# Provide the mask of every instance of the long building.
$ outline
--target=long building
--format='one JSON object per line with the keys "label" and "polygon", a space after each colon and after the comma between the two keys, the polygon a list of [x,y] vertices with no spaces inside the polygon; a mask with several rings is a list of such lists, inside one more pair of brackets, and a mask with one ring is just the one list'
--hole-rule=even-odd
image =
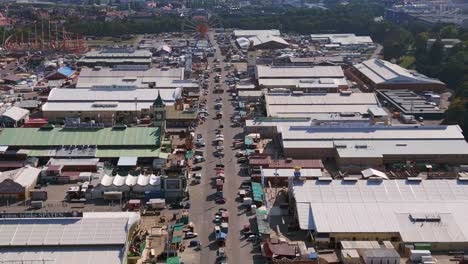
{"label": "long building", "polygon": [[98,66],[105,66],[126,65],[151,65],[152,59],[152,52],[145,50],[138,50],[122,48],[117,48],[119,49],[111,48],[113,49],[94,50],[87,53],[78,61],[78,65],[91,67]]}
{"label": "long building", "polygon": [[[129,212],[97,213],[86,212],[82,213],[42,213],[2,214],[0,221],[0,231],[2,235],[0,239],[0,260],[10,263],[40,263],[59,264],[63,263],[76,264],[87,264],[96,263],[117,264],[126,263],[127,254],[130,234],[134,231],[140,217],[139,213]],[[49,215],[55,217],[43,218]]]}
{"label": "long building", "polygon": [[81,71],[76,84],[76,88],[90,89],[93,88],[130,88],[149,89],[153,88],[162,89],[167,89],[184,88],[195,91],[198,90],[199,85],[190,80],[184,80],[184,68],[153,68],[143,67],[139,65],[135,66],[122,65],[117,67],[111,68],[106,67],[84,68]]}
{"label": "long building", "polygon": [[398,65],[379,59],[370,59],[359,64],[353,65],[353,67],[347,72],[350,78],[360,83],[365,85],[370,89],[407,89],[415,91],[442,91],[446,89],[446,85],[444,83],[437,79],[430,78],[422,74],[402,68]]}
{"label": "long building", "polygon": [[304,127],[296,127],[292,126],[281,131],[281,143],[285,157],[305,159],[335,159],[340,169],[353,172],[369,168],[382,168],[386,165],[405,162],[433,165],[447,164],[454,165],[468,164],[468,144],[465,140],[460,127],[455,125],[445,126],[385,126],[351,125],[336,125]]}
{"label": "long building", "polygon": [[347,89],[348,87],[343,70],[340,66],[315,66],[311,67],[301,66],[274,66],[256,65],[256,74],[258,85],[267,89],[282,88],[298,91],[302,91],[306,93],[321,92],[336,92],[341,89]]}
{"label": "long building", "polygon": [[270,30],[235,30],[233,31],[233,35],[237,38],[243,37],[247,38],[261,35],[264,36],[280,36],[281,34],[282,33],[278,30],[272,29]]}
{"label": "long building", "polygon": [[42,106],[43,116],[54,122],[61,122],[67,118],[79,118],[83,121],[88,121],[93,120],[97,123],[103,123],[107,125],[112,125],[116,122],[134,122],[137,118],[141,118],[150,114],[150,108],[156,98],[160,95],[165,105],[173,105],[176,99],[182,97],[182,89],[178,88],[170,89],[138,89],[133,87],[125,88],[110,88],[72,89],[53,89],[50,93],[47,102]]}
{"label": "long building", "polygon": [[445,251],[468,250],[468,214],[466,208],[468,204],[468,183],[464,180],[422,180],[418,179],[398,180],[337,180],[323,179],[321,180],[294,181],[290,187],[290,195],[294,197],[296,216],[300,229],[309,231],[315,241],[321,247],[336,247],[340,241],[367,240],[388,240],[397,245],[397,249],[403,250],[406,245],[410,246],[420,243],[429,244],[433,251]]}
{"label": "long building", "polygon": [[323,44],[334,44],[339,45],[345,47],[356,47],[356,48],[373,46],[374,45],[373,41],[370,36],[357,36],[351,32],[347,34],[311,34],[311,41],[316,42]]}
{"label": "long building", "polygon": [[[378,107],[378,103],[377,99],[373,93],[353,93],[349,94],[345,93],[322,93],[302,94],[298,95],[287,93],[270,93],[265,95],[265,99],[267,114],[270,117],[314,118],[315,115],[332,114],[337,115],[337,119],[341,116],[350,116],[351,114],[360,116],[368,114],[369,108]],[[323,116],[316,119],[324,118]]]}
{"label": "long building", "polygon": [[61,158],[108,158],[131,157],[154,158],[162,157],[167,158],[167,155],[161,151],[161,130],[157,127],[87,128],[59,128],[45,127],[43,128],[5,128],[0,133],[0,145],[6,147],[10,153],[15,153],[32,157],[42,158],[46,160],[52,157]]}

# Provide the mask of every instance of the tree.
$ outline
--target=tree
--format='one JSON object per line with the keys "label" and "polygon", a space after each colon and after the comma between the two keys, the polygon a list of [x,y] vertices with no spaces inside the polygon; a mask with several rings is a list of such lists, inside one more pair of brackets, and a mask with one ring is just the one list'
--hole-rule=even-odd
{"label": "tree", "polygon": [[459,34],[458,28],[454,25],[448,25],[444,27],[440,30],[440,38],[458,38]]}
{"label": "tree", "polygon": [[443,59],[444,53],[444,46],[441,40],[439,39],[437,39],[430,48],[428,56],[429,54],[430,63],[434,64],[433,65],[433,66],[437,66],[441,64]]}
{"label": "tree", "polygon": [[406,49],[404,45],[400,42],[392,41],[385,41],[383,46],[384,50],[384,59],[387,60],[397,59],[404,55],[406,51]]}

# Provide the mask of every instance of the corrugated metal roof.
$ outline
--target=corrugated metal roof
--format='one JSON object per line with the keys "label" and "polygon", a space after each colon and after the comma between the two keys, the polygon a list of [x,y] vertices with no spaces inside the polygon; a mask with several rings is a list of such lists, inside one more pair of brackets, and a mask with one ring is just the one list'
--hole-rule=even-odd
{"label": "corrugated metal roof", "polygon": [[257,75],[259,79],[266,78],[316,78],[325,77],[334,78],[332,77],[340,78],[344,77],[344,72],[340,66],[316,66],[312,67],[298,66],[273,66],[257,65]]}
{"label": "corrugated metal roof", "polygon": [[275,29],[270,29],[272,30],[234,30],[233,32],[234,36],[239,37],[248,37],[260,35],[266,35],[279,36],[281,35],[280,31]]}
{"label": "corrugated metal roof", "polygon": [[416,74],[395,64],[383,60],[377,59],[370,59],[354,66],[354,67],[373,82],[377,84],[384,83],[396,83],[400,84],[405,83],[430,83],[443,84],[440,80],[434,79],[428,77],[421,74]]}
{"label": "corrugated metal roof", "polygon": [[[468,184],[462,181],[452,180],[430,180],[415,182],[405,180],[353,181],[331,180],[333,181],[309,181],[297,183],[293,186],[293,192],[298,206],[299,222],[302,229],[313,229],[319,232],[329,233],[338,232],[376,232],[391,232],[400,233],[405,242],[468,242],[468,227],[465,223],[468,216],[467,211],[463,209],[468,205]],[[410,217],[411,213],[437,214],[441,222],[424,222],[424,225],[414,223]]]}
{"label": "corrugated metal roof", "polygon": [[69,67],[65,67],[67,66],[63,67],[62,67],[57,70],[57,72],[65,76],[66,77],[70,77],[73,73],[74,75],[75,71]]}
{"label": "corrugated metal roof", "polygon": [[12,107],[11,107],[2,114],[2,116],[5,116],[15,121],[19,121],[29,115],[29,110],[14,106]]}
{"label": "corrugated metal roof", "polygon": [[257,202],[263,202],[264,194],[263,189],[261,184],[256,182],[253,182],[251,183],[252,187],[253,200]]}
{"label": "corrugated metal roof", "polygon": [[114,129],[110,128],[92,129],[85,130],[81,129],[68,129],[56,128],[52,129],[24,128],[5,128],[0,134],[0,145],[13,146],[59,146],[80,145],[113,146],[159,146],[160,134],[159,128],[153,127],[130,127],[125,129]]}
{"label": "corrugated metal roof", "polygon": [[119,217],[113,218],[81,218],[45,219],[41,218],[31,219],[0,219],[0,231],[2,235],[0,238],[0,245],[7,246],[51,246],[58,245],[62,246],[67,245],[124,245],[127,240],[127,226],[128,218]]}
{"label": "corrugated metal roof", "polygon": [[124,253],[121,246],[86,247],[80,246],[82,247],[46,247],[42,246],[40,247],[36,247],[32,251],[30,247],[4,247],[0,248],[0,259],[7,263],[21,263],[42,262],[43,259],[48,264],[60,264],[64,263],[71,264],[92,264],[96,263],[117,264],[122,264]]}

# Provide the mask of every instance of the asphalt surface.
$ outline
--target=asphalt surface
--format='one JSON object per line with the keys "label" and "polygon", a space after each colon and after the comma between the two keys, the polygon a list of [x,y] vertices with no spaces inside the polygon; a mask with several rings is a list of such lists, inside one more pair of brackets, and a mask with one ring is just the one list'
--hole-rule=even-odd
{"label": "asphalt surface", "polygon": [[[220,52],[212,32],[209,38],[217,50],[215,56],[223,70],[221,74],[221,83],[225,93],[213,93],[215,72],[210,74],[209,85],[209,94],[205,96],[207,100],[207,109],[210,115],[205,122],[198,127],[196,133],[202,134],[206,144],[204,156],[205,154],[206,161],[202,163],[202,179],[200,184],[191,186],[189,190],[190,194],[191,206],[190,212],[191,220],[195,225],[195,230],[202,245],[200,253],[200,259],[193,263],[216,263],[216,252],[218,246],[215,240],[213,218],[219,208],[226,208],[229,213],[229,230],[226,245],[226,251],[229,263],[253,263],[259,252],[253,252],[252,244],[243,239],[240,232],[244,224],[249,223],[249,219],[237,198],[240,184],[245,178],[239,174],[240,167],[235,156],[236,150],[231,149],[234,138],[243,138],[243,127],[231,127],[231,117],[234,113],[230,94],[227,90],[227,86],[224,82],[227,73],[224,69],[223,57]],[[216,177],[215,168],[217,163],[223,163],[225,167],[225,181],[223,189],[223,194],[227,204],[217,205],[214,200],[217,196],[215,182]],[[219,158],[214,155],[215,151],[214,142],[216,131],[220,124],[224,126],[223,130],[224,140],[224,158]],[[223,106],[223,118],[219,120],[214,118],[216,112],[214,105],[217,98],[222,98]],[[209,58],[209,68],[214,69],[213,58]]]}

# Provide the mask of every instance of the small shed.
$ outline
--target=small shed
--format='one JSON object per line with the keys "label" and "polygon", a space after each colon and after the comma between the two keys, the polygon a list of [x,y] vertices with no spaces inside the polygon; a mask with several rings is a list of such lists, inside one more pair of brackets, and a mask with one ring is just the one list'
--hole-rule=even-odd
{"label": "small shed", "polygon": [[5,111],[0,117],[0,122],[3,127],[18,127],[25,123],[29,118],[29,110],[14,106]]}

